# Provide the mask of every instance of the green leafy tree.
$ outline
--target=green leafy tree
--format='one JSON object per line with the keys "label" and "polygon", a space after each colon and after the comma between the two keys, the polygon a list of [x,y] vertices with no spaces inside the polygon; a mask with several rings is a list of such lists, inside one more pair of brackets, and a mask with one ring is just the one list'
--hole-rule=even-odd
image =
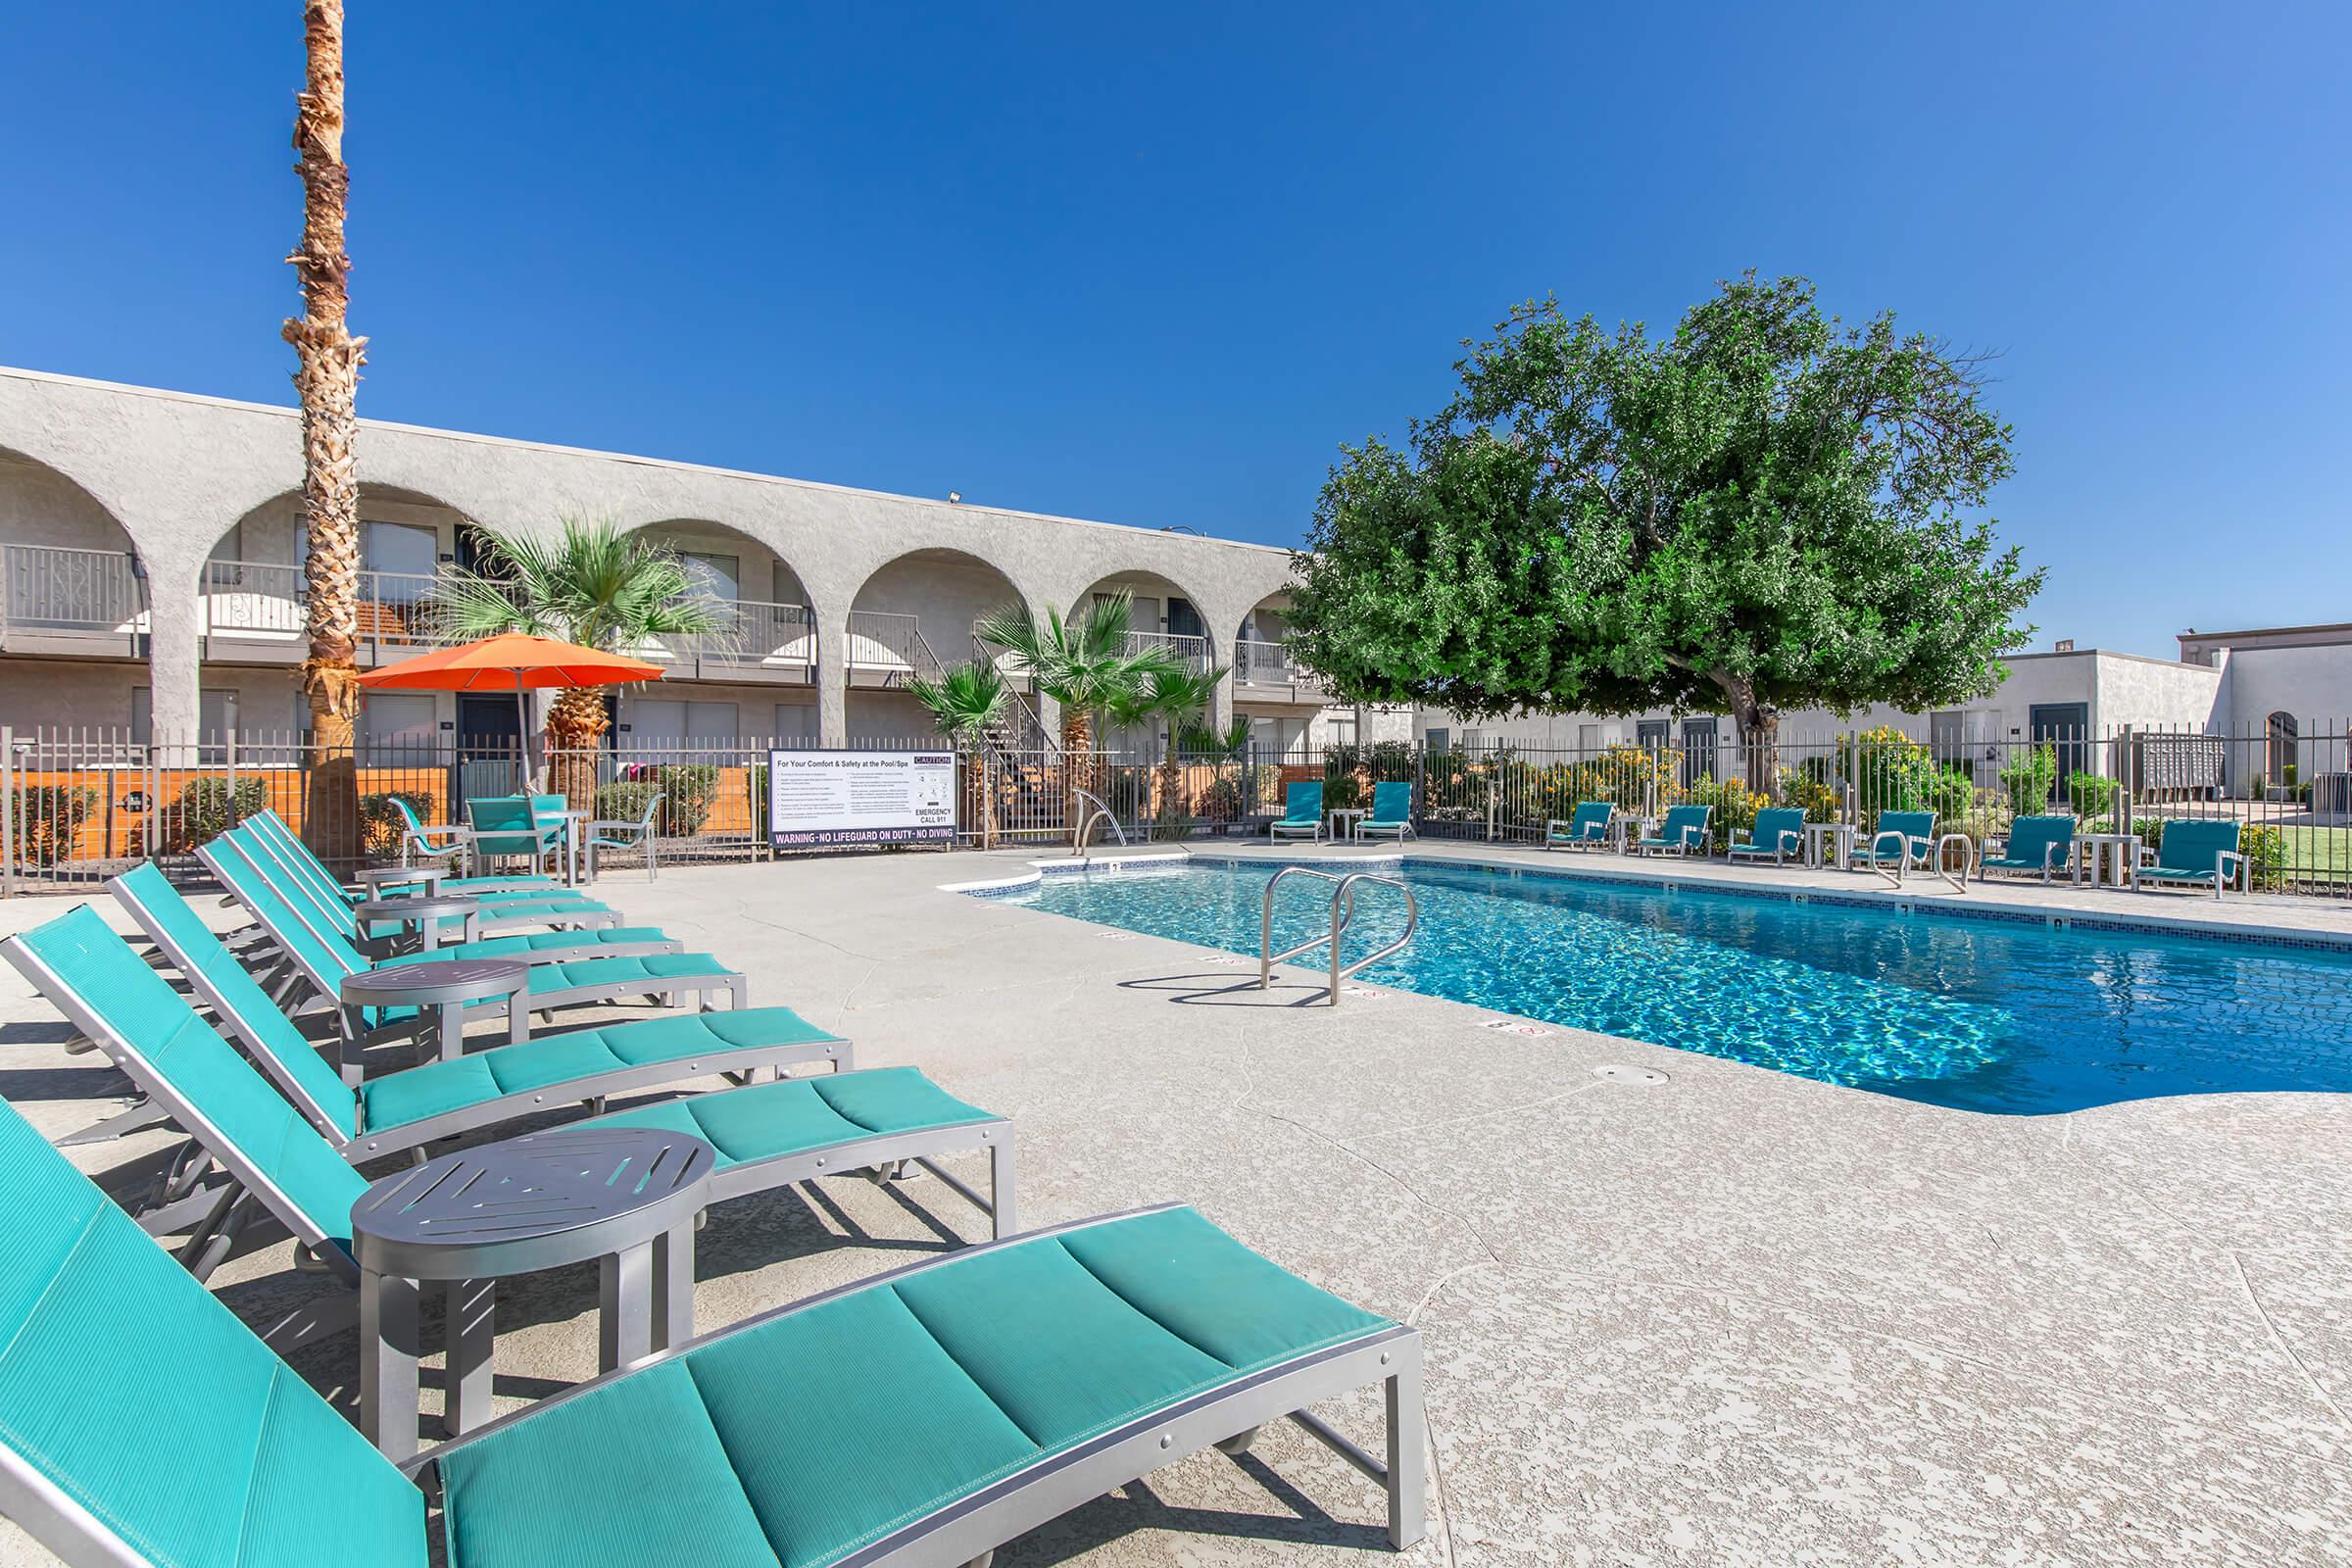
{"label": "green leafy tree", "polygon": [[974,630],[980,639],[1012,653],[1020,674],[1034,680],[1037,688],[1059,705],[1064,768],[1070,782],[1069,828],[1075,835],[1083,808],[1076,792],[1094,789],[1095,727],[1099,716],[1112,711],[1155,672],[1181,669],[1181,662],[1162,645],[1130,651],[1130,596],[1120,593],[1096,600],[1086,611],[1065,618],[1057,608],[1048,605],[1042,616],[1017,604],[985,614]]}
{"label": "green leafy tree", "polygon": [[[676,552],[643,535],[624,533],[612,521],[564,517],[554,539],[481,529],[481,568],[445,567],[436,588],[435,631],[457,642],[507,632],[522,632],[620,654],[666,635],[723,635],[735,629],[735,611],[705,592]],[[565,688],[550,703],[545,737],[555,763],[555,789],[581,809],[592,806],[596,787],[595,755],[608,723],[601,688]]]}
{"label": "green leafy tree", "polygon": [[967,770],[968,787],[979,808],[982,847],[993,847],[996,833],[994,793],[988,782],[987,740],[1004,716],[1012,695],[1001,669],[991,661],[977,659],[946,668],[937,678],[915,675],[906,680],[906,689],[921,704],[941,732],[960,744],[974,762]]}
{"label": "green leafy tree", "polygon": [[1851,328],[1822,314],[1805,279],[1761,282],[1750,272],[1690,311],[1670,339],[1565,318],[1552,301],[1526,304],[1460,364],[1461,391],[1399,450],[1376,440],[1345,451],[1323,489],[1288,621],[1292,651],[1353,700],[1433,703],[1471,717],[1537,710],[1631,713],[1656,709],[1733,713],[1752,743],[1750,783],[1769,787],[1779,715],[1791,708],[1941,707],[1990,693],[2033,629],[2018,620],[2042,579],[1965,514],[2011,473],[2010,431],[1983,403],[1982,361],[1922,335],[1898,335],[1889,315]]}

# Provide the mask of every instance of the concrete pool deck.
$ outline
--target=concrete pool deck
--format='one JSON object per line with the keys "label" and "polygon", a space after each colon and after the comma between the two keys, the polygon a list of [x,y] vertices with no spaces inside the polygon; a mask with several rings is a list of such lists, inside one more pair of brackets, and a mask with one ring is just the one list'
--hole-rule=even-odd
{"label": "concrete pool deck", "polygon": [[[1278,1429],[1248,1458],[1196,1455],[1007,1547],[999,1564],[2322,1564],[2345,1560],[2352,1518],[2352,1095],[2238,1095],[2131,1102],[2045,1118],[1998,1117],[1900,1102],[1730,1061],[1544,1025],[1524,1034],[1470,1006],[1392,991],[1314,1007],[1302,971],[1265,995],[1230,956],[938,889],[1021,873],[1036,851],[667,867],[658,882],[609,874],[599,896],[750,971],[753,1003],[785,1003],[858,1042],[861,1065],[907,1063],[1018,1125],[1025,1223],[1183,1199],[1298,1273],[1425,1332],[1434,1471],[1430,1539],[1399,1558],[1378,1547],[1378,1494],[1298,1432]],[[843,1179],[716,1210],[699,1250],[698,1321],[705,1329],[985,1232],[942,1183]],[[0,1092],[54,1137],[115,1109],[124,1086],[98,1055],[63,1053],[64,1025],[11,971],[0,972]],[[527,1400],[593,1372],[595,1277],[571,1269],[520,1281],[500,1299],[499,1395]],[[2325,936],[2352,931],[2342,906],[1972,884],[1967,900],[2133,919],[2166,916]],[[1755,871],[1430,844],[1415,853],[1748,885],[1779,878],[1860,896],[1866,875]],[[319,1289],[277,1245],[217,1275],[222,1298],[250,1314]],[[154,1134],[74,1152],[111,1189],[142,1180],[168,1141]],[[356,1396],[357,1349],[347,1335],[300,1357],[301,1372],[338,1403]],[[60,900],[0,903],[0,930],[62,913]],[[1662,1085],[1594,1077],[1606,1065],[1654,1068]],[[1335,1418],[1367,1438],[1378,1426],[1367,1400]],[[8,1560],[44,1560],[18,1537]]]}

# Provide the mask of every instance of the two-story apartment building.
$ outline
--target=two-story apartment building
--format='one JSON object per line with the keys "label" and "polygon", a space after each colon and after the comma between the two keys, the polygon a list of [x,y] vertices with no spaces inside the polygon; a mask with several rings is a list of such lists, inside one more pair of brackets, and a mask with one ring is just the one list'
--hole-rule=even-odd
{"label": "two-story apartment building", "polygon": [[[676,547],[708,593],[728,608],[729,631],[634,651],[668,665],[665,679],[618,693],[616,719],[632,747],[766,741],[831,745],[922,738],[935,731],[905,686],[910,674],[975,657],[974,621],[1002,604],[1068,608],[1122,589],[1132,596],[1133,636],[1225,669],[1215,717],[1248,716],[1262,756],[1296,755],[1369,728],[1404,739],[1411,719],[1337,705],[1284,654],[1281,617],[1292,576],[1289,551],[1168,529],[1127,526],[866,491],[648,458],[368,421],[359,448],[363,555],[360,662],[371,667],[416,655],[432,639],[427,607],[437,570],[475,559],[483,530],[551,533],[565,514],[609,518]],[[292,674],[304,652],[300,433],[293,410],[0,368],[0,722],[21,731],[71,726],[137,735],[282,736],[308,726]],[[382,692],[368,699],[364,738],[511,737],[518,725],[512,699]]]}

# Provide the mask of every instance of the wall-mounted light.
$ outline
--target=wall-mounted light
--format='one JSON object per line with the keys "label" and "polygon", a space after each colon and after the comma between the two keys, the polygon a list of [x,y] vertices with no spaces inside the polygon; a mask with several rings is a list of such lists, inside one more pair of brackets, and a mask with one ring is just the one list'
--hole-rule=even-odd
{"label": "wall-mounted light", "polygon": [[952,490],[948,493],[947,498],[950,504],[960,504],[961,498],[959,491]]}

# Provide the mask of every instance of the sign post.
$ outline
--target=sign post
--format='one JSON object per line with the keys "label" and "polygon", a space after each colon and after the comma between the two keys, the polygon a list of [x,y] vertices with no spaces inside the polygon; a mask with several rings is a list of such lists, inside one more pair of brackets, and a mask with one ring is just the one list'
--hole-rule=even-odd
{"label": "sign post", "polygon": [[952,752],[901,752],[835,750],[770,750],[768,770],[770,850],[923,843],[953,844],[956,831],[955,757]]}

